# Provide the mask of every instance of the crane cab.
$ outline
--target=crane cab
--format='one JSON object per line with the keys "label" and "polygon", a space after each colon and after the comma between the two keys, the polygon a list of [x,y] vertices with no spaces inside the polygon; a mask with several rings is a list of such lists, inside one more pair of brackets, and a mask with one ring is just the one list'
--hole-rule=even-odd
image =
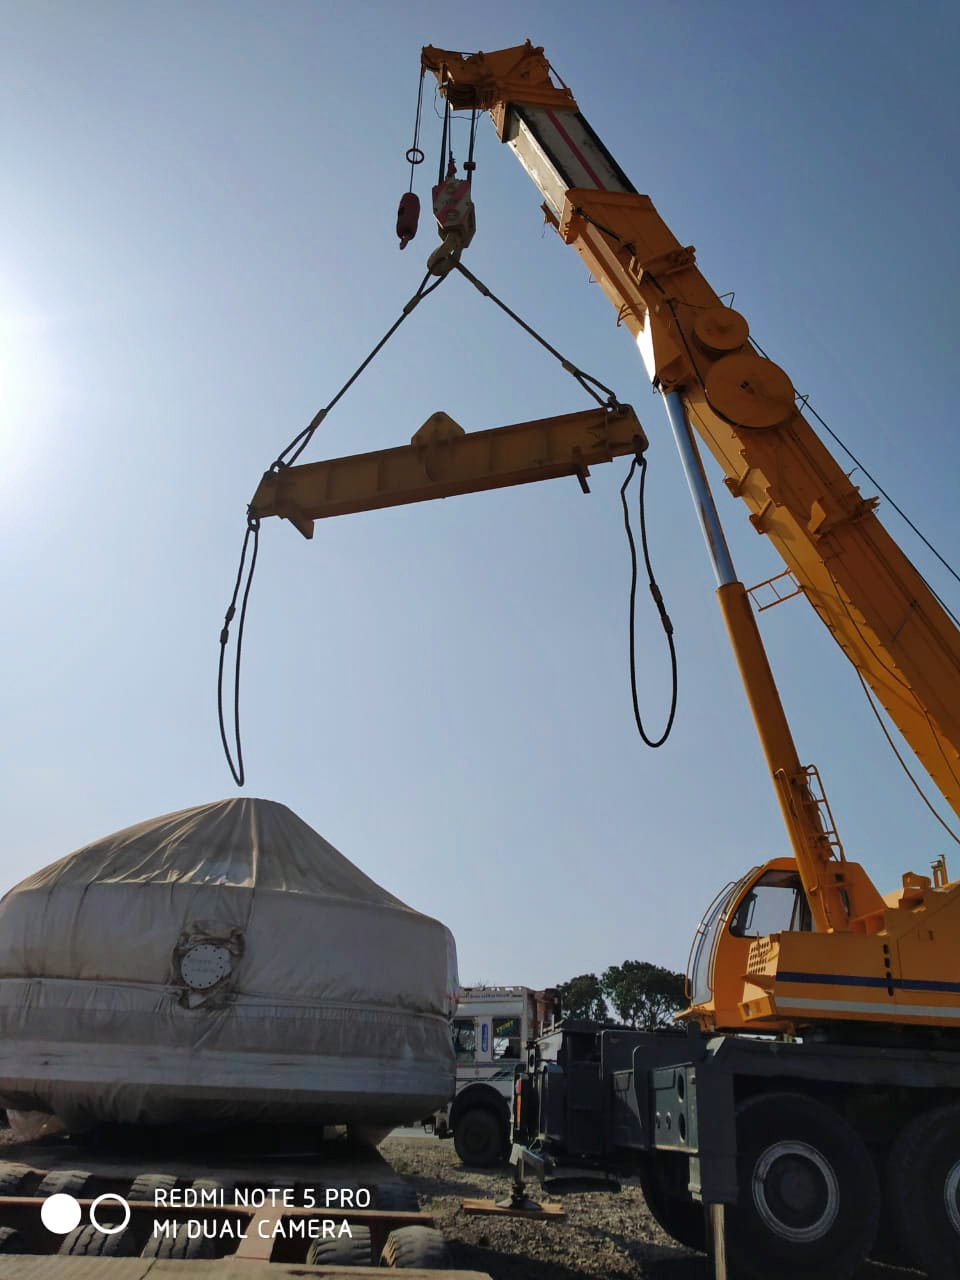
{"label": "crane cab", "polygon": [[920,1026],[960,1026],[960,983],[944,983],[944,972],[955,972],[960,886],[908,873],[899,894],[882,899],[860,865],[843,862],[843,879],[851,907],[849,927],[836,931],[816,931],[795,860],[780,857],[750,870],[740,881],[727,885],[708,907],[692,944],[687,978],[690,1007],[681,1017],[708,1030],[754,1030],[758,1032],[797,1032],[816,1023],[865,1022]]}

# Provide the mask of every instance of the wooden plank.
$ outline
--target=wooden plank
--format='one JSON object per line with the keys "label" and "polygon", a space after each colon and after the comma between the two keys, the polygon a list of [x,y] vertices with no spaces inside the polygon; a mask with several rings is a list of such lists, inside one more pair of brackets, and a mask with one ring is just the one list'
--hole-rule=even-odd
{"label": "wooden plank", "polygon": [[[33,1256],[0,1256],[0,1280],[285,1280],[314,1276],[332,1280],[383,1280],[384,1271],[380,1268],[327,1266],[313,1267],[303,1264],[274,1264],[226,1258],[212,1261],[180,1261],[128,1258]],[[404,1280],[491,1280],[489,1274],[473,1271],[412,1269],[404,1270]]]}
{"label": "wooden plank", "polygon": [[533,1219],[558,1219],[566,1217],[566,1210],[558,1203],[548,1202],[542,1203],[535,1209],[514,1208],[502,1205],[494,1201],[475,1199],[466,1199],[459,1202],[463,1211],[472,1214],[494,1216],[506,1216]]}

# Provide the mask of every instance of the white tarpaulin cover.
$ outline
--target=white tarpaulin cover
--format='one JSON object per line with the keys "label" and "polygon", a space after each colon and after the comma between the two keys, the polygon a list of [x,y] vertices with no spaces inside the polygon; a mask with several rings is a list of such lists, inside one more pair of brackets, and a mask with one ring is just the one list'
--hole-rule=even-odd
{"label": "white tarpaulin cover", "polygon": [[29,877],[0,901],[0,1106],[52,1112],[74,1131],[96,1122],[147,1123],[293,1120],[316,1124],[398,1125],[422,1118],[451,1098],[456,1070],[448,1024],[457,988],[454,941],[444,925],[409,908],[367,877],[289,809],[269,800],[235,798],[156,818],[101,839]]}

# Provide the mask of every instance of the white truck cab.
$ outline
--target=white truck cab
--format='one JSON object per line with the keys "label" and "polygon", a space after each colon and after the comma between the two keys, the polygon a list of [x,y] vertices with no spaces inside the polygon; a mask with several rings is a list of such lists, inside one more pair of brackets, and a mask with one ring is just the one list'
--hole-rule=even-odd
{"label": "white truck cab", "polygon": [[439,1137],[453,1136],[457,1153],[465,1164],[488,1166],[503,1160],[508,1150],[515,1069],[525,1061],[526,1045],[560,1018],[560,994],[555,988],[538,991],[522,986],[486,986],[462,989],[451,1025],[456,1059],[456,1095],[449,1105],[430,1119]]}

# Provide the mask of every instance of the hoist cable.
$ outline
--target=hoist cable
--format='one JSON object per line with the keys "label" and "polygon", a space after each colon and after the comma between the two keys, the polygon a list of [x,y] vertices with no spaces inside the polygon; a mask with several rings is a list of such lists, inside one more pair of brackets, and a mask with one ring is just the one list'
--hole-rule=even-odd
{"label": "hoist cable", "polygon": [[[238,786],[243,786],[245,777],[242,753],[239,713],[240,681],[240,662],[246,612],[258,553],[259,533],[259,519],[248,512],[248,522],[243,544],[237,576],[231,601],[226,612],[224,623],[220,636],[220,652],[218,672],[218,711],[220,734],[226,758],[232,774]],[[228,743],[224,718],[223,695],[223,683],[226,649],[229,637],[229,628],[236,611],[236,604],[242,582],[247,552],[252,537],[253,546],[250,564],[242,599],[238,630],[234,680],[234,732],[236,751],[236,766]]]}
{"label": "hoist cable", "polygon": [[476,137],[479,114],[476,108],[473,108],[471,112],[469,139],[468,158],[464,167],[468,183],[472,183],[472,176],[476,166],[474,159]]}
{"label": "hoist cable", "polygon": [[425,72],[422,68],[419,87],[416,113],[413,146],[406,152],[406,158],[410,164],[410,179],[408,191],[412,192],[413,188],[415,169],[418,164],[422,163],[425,157],[419,146],[419,141],[421,125],[423,90]]}
{"label": "hoist cable", "polygon": [[440,285],[445,277],[438,277],[433,284],[425,287],[432,276],[427,272],[415,293],[404,307],[399,317],[327,405],[319,411],[304,430],[289,443],[269,469],[276,472],[294,463],[310,442],[315,432],[327,415],[365,370],[419,302]]}
{"label": "hoist cable", "polygon": [[862,674],[857,670],[856,672],[869,706],[877,721],[895,758],[922,801],[933,817],[954,841],[960,845],[960,838],[936,810],[900,753],[878,709],[870,690]]}
{"label": "hoist cable", "polygon": [[[654,577],[649,551],[646,527],[645,488],[647,460],[639,451],[632,461],[630,469],[620,490],[620,494],[631,560],[631,580],[629,610],[629,649],[632,704],[637,728],[642,739],[648,747],[658,748],[666,742],[674,723],[678,698],[678,667],[672,622],[667,612],[661,591]],[[639,706],[637,686],[635,625],[636,599],[638,575],[638,561],[635,542],[630,522],[626,492],[638,465],[640,469],[639,497],[641,546],[650,592],[656,606],[667,640],[671,666],[671,697],[669,713],[662,735],[653,740],[645,730]]]}
{"label": "hoist cable", "polygon": [[[566,358],[498,297],[460,262],[456,262],[456,269],[477,288],[482,295],[488,298],[560,362],[563,367],[601,407],[617,407],[619,402],[614,392],[599,380],[581,370]],[[606,399],[602,398],[594,388],[606,393]]]}
{"label": "hoist cable", "polygon": [[[678,667],[672,622],[667,612],[661,591],[655,579],[650,558],[646,526],[645,497],[647,458],[638,450],[620,492],[631,559],[631,578],[629,632],[630,672],[632,703],[637,728],[644,743],[651,748],[658,748],[665,743],[672,729],[677,708],[678,690]],[[640,470],[639,496],[641,543],[650,592],[656,606],[667,640],[671,666],[671,697],[668,718],[662,735],[655,739],[646,732],[639,707],[636,668],[635,619],[638,561],[626,498],[626,490],[638,466]],[[466,268],[459,261],[456,266],[459,272],[559,361],[562,365],[601,407],[615,407],[620,403],[613,391],[569,361]],[[595,387],[606,393],[606,401],[597,394]]]}
{"label": "hoist cable", "polygon": [[[247,513],[247,523],[234,590],[221,630],[217,693],[220,733],[225,755],[233,777],[238,786],[243,786],[245,775],[243,763],[239,713],[241,657],[246,614],[258,552],[260,519],[251,504]],[[428,286],[431,276],[428,272],[398,318],[327,405],[317,413],[305,429],[299,433],[275,460],[268,472],[278,472],[293,464],[307,446],[316,430],[330,411],[359,377],[418,304],[441,284],[446,277],[441,275]],[[224,714],[223,686],[226,652],[231,624],[236,614],[246,560],[252,540],[252,552],[241,602],[234,671],[233,729],[236,753],[236,765],[228,742]]]}
{"label": "hoist cable", "polygon": [[[448,136],[452,131],[450,123],[451,115],[450,100],[444,97],[444,107],[442,119],[442,129],[440,149],[438,184],[442,184],[446,178],[447,164]],[[450,139],[449,146],[452,152],[452,139]]]}

